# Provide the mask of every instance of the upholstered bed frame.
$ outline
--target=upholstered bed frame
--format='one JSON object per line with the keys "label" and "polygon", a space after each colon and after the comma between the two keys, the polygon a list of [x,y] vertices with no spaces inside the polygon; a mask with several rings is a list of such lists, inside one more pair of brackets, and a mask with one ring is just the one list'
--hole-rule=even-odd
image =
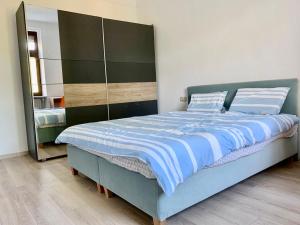
{"label": "upholstered bed frame", "polygon": [[59,135],[66,127],[64,126],[58,126],[54,127],[49,127],[41,128],[37,128],[37,140],[38,144],[43,144],[49,142],[54,142]]}
{"label": "upholstered bed frame", "polygon": [[[209,168],[201,170],[197,173],[189,178],[182,184],[177,187],[175,193],[167,197],[157,183],[156,179],[148,179],[142,175],[113,164],[102,158],[88,152],[69,145],[68,148],[68,160],[71,166],[74,175],[78,174],[78,171],[95,181],[100,192],[104,192],[108,198],[114,193],[127,201],[146,213],[153,217],[154,224],[158,225],[165,224],[167,218],[231,186],[283,160],[298,154],[298,134],[291,138],[283,139],[279,139],[265,146],[264,149],[253,154],[217,167]],[[238,88],[253,87],[292,87],[282,110],[282,113],[297,114],[297,79],[289,79],[287,80],[277,80],[239,83],[197,86],[188,88],[188,95],[189,101],[192,93],[205,93],[217,91],[229,91],[225,104],[228,109],[232,101]]]}

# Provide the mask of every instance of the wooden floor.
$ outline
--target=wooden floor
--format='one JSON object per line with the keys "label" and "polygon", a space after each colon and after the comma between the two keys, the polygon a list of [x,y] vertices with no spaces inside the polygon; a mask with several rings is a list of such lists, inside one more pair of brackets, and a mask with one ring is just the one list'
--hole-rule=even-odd
{"label": "wooden floor", "polygon": [[[35,162],[29,156],[0,160],[0,225],[32,225],[36,224],[47,225],[86,225],[119,225],[152,224],[152,219],[144,213],[117,197],[110,199],[105,199],[104,195],[97,192],[95,183],[82,176],[71,176],[68,164],[65,158],[47,161],[42,163]],[[250,225],[300,224],[300,162],[290,162],[290,163],[277,166],[247,180],[217,195],[182,212],[168,220],[168,225],[194,225],[198,224],[213,225],[241,224]]]}

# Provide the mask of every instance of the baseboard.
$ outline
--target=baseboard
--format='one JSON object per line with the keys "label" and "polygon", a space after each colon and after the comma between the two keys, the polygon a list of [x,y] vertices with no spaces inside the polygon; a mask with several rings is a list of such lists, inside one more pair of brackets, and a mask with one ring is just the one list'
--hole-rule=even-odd
{"label": "baseboard", "polygon": [[27,155],[28,153],[28,151],[21,151],[23,152],[12,153],[10,154],[0,155],[0,160],[3,159],[11,158]]}

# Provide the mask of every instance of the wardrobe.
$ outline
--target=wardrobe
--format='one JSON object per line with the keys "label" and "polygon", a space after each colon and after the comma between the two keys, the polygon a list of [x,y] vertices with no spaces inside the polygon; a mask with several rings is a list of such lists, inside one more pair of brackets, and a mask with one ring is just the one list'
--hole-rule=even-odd
{"label": "wardrobe", "polygon": [[62,11],[58,11],[63,74],[66,111],[67,125],[73,125],[81,123],[136,116],[139,116],[157,113],[155,64],[154,43],[153,26],[144,25],[107,19]]}
{"label": "wardrobe", "polygon": [[[51,9],[51,13],[57,17],[59,36],[60,54],[53,56],[44,54],[40,60],[42,64],[61,65],[63,93],[66,122],[66,127],[84,123],[124,118],[128,117],[148,115],[157,113],[157,89],[155,67],[154,34],[153,26],[109,19],[77,13]],[[30,65],[29,61],[27,21],[30,13],[34,12],[35,8],[22,3],[16,14],[20,55],[20,60],[22,75],[24,104],[27,130],[28,148],[34,158],[38,159],[37,152],[38,148],[35,136],[37,131],[34,120],[34,101],[35,97],[32,93],[32,85],[30,75]],[[42,9],[39,14],[48,10]]]}

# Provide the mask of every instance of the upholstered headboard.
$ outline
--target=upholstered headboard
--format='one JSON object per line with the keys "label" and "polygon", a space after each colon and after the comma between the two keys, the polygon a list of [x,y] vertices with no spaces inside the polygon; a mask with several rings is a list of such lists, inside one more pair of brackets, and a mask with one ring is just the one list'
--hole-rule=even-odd
{"label": "upholstered headboard", "polygon": [[290,87],[291,89],[288,95],[281,112],[282,113],[294,114],[297,115],[298,93],[298,79],[283,79],[281,80],[271,80],[261,81],[247,82],[235,83],[217,84],[211,85],[193,86],[187,88],[188,96],[188,101],[190,103],[191,95],[197,93],[207,93],[221,91],[229,91],[225,100],[224,107],[228,110],[236,94],[238,88],[262,88],[285,87]]}

